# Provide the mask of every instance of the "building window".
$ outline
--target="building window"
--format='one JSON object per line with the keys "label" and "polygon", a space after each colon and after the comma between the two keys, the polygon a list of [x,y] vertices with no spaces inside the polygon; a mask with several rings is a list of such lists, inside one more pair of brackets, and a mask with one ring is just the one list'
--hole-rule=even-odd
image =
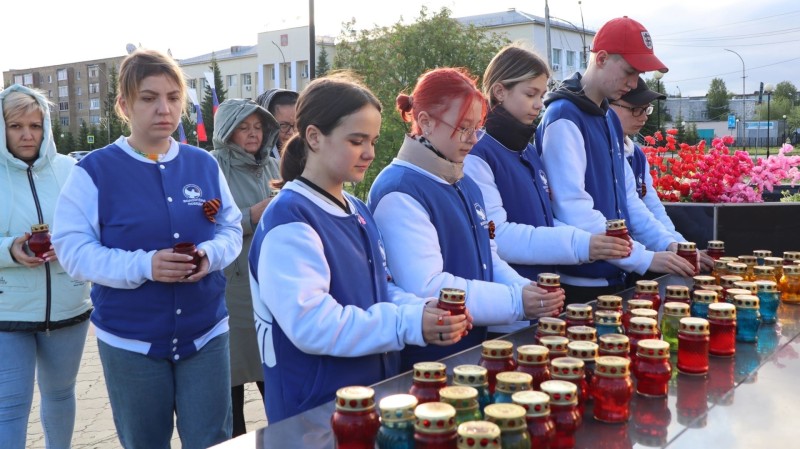
{"label": "building window", "polygon": [[189,79],[188,82],[188,87],[192,89],[196,89],[197,81],[196,79]]}
{"label": "building window", "polygon": [[83,110],[83,104],[82,102],[78,102],[77,105],[77,110]]}
{"label": "building window", "polygon": [[580,65],[582,69],[583,69],[587,68],[587,64],[586,53],[587,52],[583,51],[580,54]]}
{"label": "building window", "polygon": [[65,111],[69,110],[69,103],[67,102],[59,102],[59,110],[61,111]]}
{"label": "building window", "polygon": [[77,87],[76,88],[76,95],[81,96],[82,94],[82,88],[83,87],[79,86]]}
{"label": "building window", "polygon": [[69,126],[69,117],[60,117],[60,122],[62,126],[67,127]]}
{"label": "building window", "polygon": [[58,89],[59,93],[59,97],[68,97],[69,95],[68,90],[68,86],[59,86]]}
{"label": "building window", "polygon": [[561,63],[562,50],[560,49],[555,49],[555,47],[552,51],[552,63],[554,68],[556,65],[560,65]]}
{"label": "building window", "polygon": [[58,69],[57,72],[57,77],[58,81],[68,80],[67,79],[67,70],[65,69]]}
{"label": "building window", "polygon": [[574,51],[568,50],[566,54],[567,58],[566,63],[567,67],[572,68],[576,67],[575,66],[575,60],[576,52]]}
{"label": "building window", "polygon": [[89,78],[95,78],[99,76],[99,69],[98,65],[92,65],[87,68]]}
{"label": "building window", "polygon": [[90,83],[89,86],[89,92],[90,94],[94,94],[99,93],[99,83]]}
{"label": "building window", "polygon": [[23,79],[24,85],[28,86],[33,84],[33,74],[31,73],[23,75]]}
{"label": "building window", "polygon": [[80,80],[81,78],[81,73],[80,71],[76,71],[76,80]]}
{"label": "building window", "polygon": [[90,110],[96,110],[100,109],[100,99],[94,98],[92,99],[90,99]]}
{"label": "building window", "polygon": [[252,84],[252,79],[251,74],[247,73],[248,74],[242,74],[241,76],[243,85],[248,86]]}
{"label": "building window", "polygon": [[96,125],[100,124],[100,116],[96,115],[91,115],[90,118],[90,124]]}
{"label": "building window", "polygon": [[21,75],[15,75],[14,78],[14,84],[23,84],[23,76]]}
{"label": "building window", "polygon": [[237,83],[238,79],[237,75],[228,75],[227,78],[227,83],[228,87],[233,87],[237,86]]}
{"label": "building window", "polygon": [[270,74],[270,78],[271,80],[275,80],[275,72],[274,68],[270,70],[269,69]]}
{"label": "building window", "polygon": [[48,75],[48,83],[52,83],[52,75]]}
{"label": "building window", "polygon": [[47,93],[48,98],[52,98],[53,97],[52,92],[52,90],[48,90]]}

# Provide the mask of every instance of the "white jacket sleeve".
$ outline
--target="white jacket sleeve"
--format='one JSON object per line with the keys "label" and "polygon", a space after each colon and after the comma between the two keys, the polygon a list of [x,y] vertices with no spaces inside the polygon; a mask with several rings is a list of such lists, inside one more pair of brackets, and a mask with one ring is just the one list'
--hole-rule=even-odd
{"label": "white jacket sleeve", "polygon": [[236,204],[223,173],[220,168],[219,173],[219,180],[222,208],[217,212],[215,235],[213,239],[201,243],[197,246],[206,252],[209,263],[209,272],[221,270],[233,262],[242,250],[243,230],[241,225],[242,215],[240,210]]}
{"label": "white jacket sleeve", "polygon": [[626,196],[628,208],[628,214],[630,222],[628,226],[631,233],[631,237],[645,245],[646,248],[652,251],[663,251],[667,249],[668,245],[674,241],[674,237],[655,217],[650,211],[639,196],[636,190],[635,179],[631,166],[627,162],[623,164],[625,171],[625,178]]}
{"label": "white jacket sleeve", "polygon": [[[422,317],[424,302],[399,306],[390,302],[377,303],[365,310],[353,305],[342,306],[329,292],[330,280],[329,264],[325,257],[322,241],[312,227],[304,223],[289,223],[270,230],[264,238],[259,257],[260,262],[257,268],[259,283],[254,289],[254,301],[262,304],[254,306],[258,310],[265,306],[293,344],[306,353],[344,357],[354,357],[401,349],[407,344],[425,345],[422,335]],[[354,273],[354,281],[366,278],[366,274]],[[281,263],[268,263],[277,260]]]}
{"label": "white jacket sleeve", "polygon": [[589,256],[590,233],[572,226],[551,227],[545,226],[536,226],[508,221],[502,198],[495,182],[494,175],[489,165],[480,157],[468,155],[464,163],[464,172],[477,183],[483,196],[488,216],[496,225],[495,240],[499,256],[506,262],[529,265],[572,265],[588,262]]}
{"label": "white jacket sleeve", "polygon": [[645,173],[643,181],[647,189],[643,201],[653,215],[678,242],[683,242],[687,240],[677,231],[672,221],[666,212],[665,208],[658,196],[654,185],[654,181],[650,172],[650,168],[649,163],[645,162]]}
{"label": "white jacket sleeve", "polygon": [[[542,137],[542,157],[553,194],[553,213],[563,223],[577,227],[593,234],[605,233],[606,218],[601,212],[595,209],[592,197],[585,189],[585,177],[587,162],[585,152],[585,143],[581,133],[574,122],[562,118],[547,126]],[[628,272],[634,271],[642,274],[646,272],[652,261],[654,253],[646,250],[644,246],[634,241],[631,255],[623,259],[615,259],[606,261]]]}
{"label": "white jacket sleeve", "polygon": [[78,280],[89,281],[112,288],[133,289],[152,279],[152,258],[155,251],[147,252],[143,250],[129,251],[105,247],[101,244],[98,211],[98,191],[91,178],[83,168],[76,166],[71,172],[61,191],[55,207],[52,242],[62,266],[69,275]]}
{"label": "white jacket sleeve", "polygon": [[[392,192],[381,199],[373,214],[383,237],[389,266],[395,281],[401,288],[416,295],[424,297],[437,297],[441,288],[458,288],[466,291],[467,306],[474,319],[474,324],[480,326],[507,324],[524,318],[521,297],[521,286],[515,283],[507,285],[497,282],[489,282],[477,280],[465,279],[443,271],[443,260],[436,230],[425,210],[415,199],[404,193]],[[506,274],[497,272],[498,279]]]}
{"label": "white jacket sleeve", "polygon": [[0,238],[0,268],[18,267],[20,265],[14,261],[11,255],[10,251],[14,240],[21,236],[17,235],[18,236],[12,236],[4,237]]}

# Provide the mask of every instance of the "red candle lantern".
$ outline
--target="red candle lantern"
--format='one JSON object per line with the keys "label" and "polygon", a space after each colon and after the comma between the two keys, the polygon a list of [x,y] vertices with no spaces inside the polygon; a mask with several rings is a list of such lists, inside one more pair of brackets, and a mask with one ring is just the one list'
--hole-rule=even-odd
{"label": "red candle lantern", "polygon": [[513,357],[513,343],[503,340],[490,340],[482,342],[482,347],[481,358],[478,365],[487,369],[489,388],[489,392],[494,395],[497,373],[516,370],[516,364]]}
{"label": "red candle lantern", "polygon": [[681,257],[687,261],[694,269],[694,274],[699,274],[698,256],[697,251],[696,244],[693,242],[678,242],[677,255]]}
{"label": "red candle lantern", "polygon": [[630,358],[630,340],[626,335],[618,334],[606,334],[598,337],[598,354],[601,356],[616,356]]}
{"label": "red candle lantern", "polygon": [[715,303],[709,305],[708,312],[708,317],[710,337],[709,344],[709,354],[714,356],[723,357],[731,357],[735,354],[736,320],[736,309],[735,305],[728,303]]}
{"label": "red candle lantern", "polygon": [[633,295],[632,299],[646,299],[652,301],[652,309],[658,311],[660,308],[661,302],[661,298],[659,294],[659,287],[657,281],[647,280],[641,280],[636,282],[634,295]]}
{"label": "red candle lantern", "polygon": [[630,414],[630,402],[633,395],[633,385],[630,375],[630,360],[625,358],[610,356],[605,356],[597,358],[597,369],[591,385],[591,389],[594,400],[594,418],[600,421],[612,423],[620,423],[628,421]]}
{"label": "red candle lantern", "polygon": [[439,402],[431,402],[418,405],[415,410],[415,449],[457,449],[457,436],[455,416],[456,412],[455,408],[448,404]]}
{"label": "red candle lantern", "polygon": [[578,409],[577,387],[572,383],[566,381],[554,380],[550,380],[541,384],[542,391],[548,394],[550,398],[551,415],[555,424],[556,430],[556,437],[554,443],[551,447],[554,449],[572,449],[575,445],[575,433],[582,421],[582,416]]}
{"label": "red candle lantern", "polygon": [[512,399],[513,403],[521,406],[526,410],[525,418],[530,439],[530,448],[536,448],[547,449],[552,447],[556,434],[555,424],[553,419],[550,415],[550,398],[548,394],[540,391],[524,391],[512,394]]}
{"label": "red candle lantern", "polygon": [[709,324],[706,319],[690,317],[680,319],[678,354],[678,361],[677,365],[678,369],[681,373],[696,375],[705,375],[708,371],[709,347]]}
{"label": "red candle lantern", "polygon": [[537,345],[524,345],[517,348],[517,371],[526,373],[532,375],[532,388],[538,390],[541,383],[551,379],[549,367],[549,351],[545,346]]}
{"label": "red candle lantern", "polygon": [[553,360],[560,357],[565,357],[567,354],[567,345],[569,341],[567,337],[557,336],[544,336],[540,338],[540,343],[547,348],[550,360]]}
{"label": "red candle lantern", "polygon": [[667,395],[669,382],[672,376],[672,368],[669,360],[670,352],[670,345],[666,341],[653,339],[647,339],[639,341],[637,352],[637,356],[632,366],[633,373],[637,380],[636,392],[644,396],[653,397],[662,397]]}
{"label": "red candle lantern", "polygon": [[415,396],[420,404],[431,402],[438,402],[440,399],[439,390],[446,386],[446,367],[443,363],[435,362],[418,362],[413,365],[413,379],[409,394]]}
{"label": "red candle lantern", "polygon": [[379,413],[376,409],[374,399],[374,389],[367,387],[357,386],[341,387],[336,393],[335,410],[331,419],[331,425],[337,447],[352,449],[374,449],[380,425]]}

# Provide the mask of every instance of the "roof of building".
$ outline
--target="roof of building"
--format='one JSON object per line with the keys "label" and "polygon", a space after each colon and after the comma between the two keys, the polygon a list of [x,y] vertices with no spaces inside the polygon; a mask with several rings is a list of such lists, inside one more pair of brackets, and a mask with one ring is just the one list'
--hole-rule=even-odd
{"label": "roof of building", "polygon": [[178,61],[180,65],[190,65],[211,62],[212,56],[218,61],[219,61],[257,55],[257,45],[247,46],[240,46],[236,45],[224,49],[201,55],[189,58],[182,59]]}
{"label": "roof of building", "polygon": [[[506,11],[493,13],[482,14],[457,18],[455,20],[465,25],[472,25],[482,28],[489,28],[530,23],[545,25],[545,19],[543,17],[519,11],[514,8],[511,8]],[[567,22],[551,18],[550,23],[551,27],[564,29],[569,31],[584,32],[589,35],[595,35],[596,31],[588,29],[582,29]]]}

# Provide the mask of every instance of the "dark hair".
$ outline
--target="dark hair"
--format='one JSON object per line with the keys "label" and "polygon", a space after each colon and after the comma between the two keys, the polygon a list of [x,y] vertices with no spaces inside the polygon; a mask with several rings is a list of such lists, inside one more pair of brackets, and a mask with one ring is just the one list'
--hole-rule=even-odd
{"label": "dark hair", "polygon": [[380,102],[370,90],[366,87],[351,72],[339,72],[313,81],[301,92],[297,101],[296,112],[297,133],[286,142],[282,149],[281,154],[280,174],[282,179],[280,185],[293,180],[302,174],[307,160],[307,153],[310,149],[305,140],[306,131],[309,125],[313,125],[318,128],[323,135],[329,135],[342,121],[346,117],[367,105],[373,105],[378,111],[383,110]]}
{"label": "dark hair", "polygon": [[274,115],[276,110],[278,106],[295,106],[298,100],[298,95],[294,92],[280,92],[276,93],[270,102],[267,109],[269,113]]}
{"label": "dark hair", "polygon": [[400,94],[396,97],[396,107],[404,121],[412,123],[412,134],[422,135],[422,131],[417,121],[418,114],[423,111],[435,114],[439,114],[450,107],[451,103],[459,99],[464,100],[458,118],[459,122],[463,119],[471,105],[471,101],[479,101],[482,107],[481,122],[485,116],[487,107],[485,99],[477,87],[475,78],[464,68],[453,68],[445,67],[431,70],[420,76],[412,95]]}

